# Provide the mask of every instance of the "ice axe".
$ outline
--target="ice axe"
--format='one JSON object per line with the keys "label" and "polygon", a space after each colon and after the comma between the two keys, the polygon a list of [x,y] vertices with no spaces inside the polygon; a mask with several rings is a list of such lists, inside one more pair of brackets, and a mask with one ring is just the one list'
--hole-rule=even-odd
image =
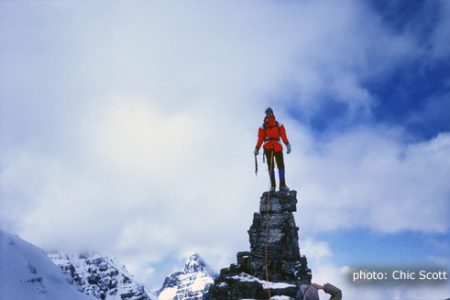
{"label": "ice axe", "polygon": [[257,177],[258,167],[257,154],[254,155],[255,159],[255,174]]}

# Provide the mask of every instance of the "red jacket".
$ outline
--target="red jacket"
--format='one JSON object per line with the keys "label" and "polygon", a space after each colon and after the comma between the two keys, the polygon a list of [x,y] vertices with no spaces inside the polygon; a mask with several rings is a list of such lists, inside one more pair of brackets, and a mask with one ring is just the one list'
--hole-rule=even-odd
{"label": "red jacket", "polygon": [[282,145],[280,142],[281,139],[286,145],[290,143],[287,137],[285,127],[281,124],[277,123],[274,116],[264,118],[264,124],[259,128],[258,133],[258,138],[257,143],[255,148],[259,150],[264,141],[264,150],[268,151],[273,148],[275,152],[281,152],[283,149]]}

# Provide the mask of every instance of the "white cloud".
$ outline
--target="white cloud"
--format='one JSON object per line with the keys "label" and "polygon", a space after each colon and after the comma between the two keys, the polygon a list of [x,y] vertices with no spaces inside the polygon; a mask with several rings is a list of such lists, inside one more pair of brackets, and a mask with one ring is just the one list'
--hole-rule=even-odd
{"label": "white cloud", "polygon": [[308,230],[326,230],[357,227],[368,228],[381,232],[398,232],[404,230],[414,230],[428,232],[447,232],[450,225],[446,217],[450,208],[447,201],[450,191],[446,182],[450,163],[446,155],[450,147],[450,135],[442,134],[429,141],[416,144],[405,144],[401,142],[401,135],[388,133],[387,129],[379,129],[361,128],[331,137],[328,141],[320,145],[319,153],[311,150],[315,145],[308,143],[307,139],[294,137],[293,145],[298,146],[300,153],[294,152],[296,159],[290,159],[288,173],[292,187],[301,187],[300,204],[304,216],[299,216],[299,222]]}

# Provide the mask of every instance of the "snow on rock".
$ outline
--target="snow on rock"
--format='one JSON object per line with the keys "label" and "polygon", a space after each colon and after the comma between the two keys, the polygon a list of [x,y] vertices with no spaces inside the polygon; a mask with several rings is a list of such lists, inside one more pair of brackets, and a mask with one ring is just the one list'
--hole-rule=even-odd
{"label": "snow on rock", "polygon": [[66,277],[61,271],[46,255],[41,249],[23,240],[17,236],[10,234],[0,230],[0,300],[7,300],[28,299],[39,300],[94,300],[94,298],[81,293],[66,281]]}
{"label": "snow on rock", "polygon": [[132,276],[127,270],[118,260],[99,255],[98,253],[91,253],[71,254],[54,251],[48,254],[49,258],[64,271],[68,278],[69,282],[73,284],[82,292],[86,294],[95,296],[96,298],[108,300],[147,300],[156,299],[156,296],[151,295],[143,286],[135,281]]}
{"label": "snow on rock", "polygon": [[256,282],[260,283],[263,287],[265,289],[283,289],[291,287],[296,287],[296,285],[283,282],[273,282],[262,280],[254,276],[244,273],[239,274],[241,275],[237,275],[230,277],[232,278],[241,281]]}
{"label": "snow on rock", "polygon": [[158,292],[159,300],[179,300],[183,299],[188,300],[192,300],[203,299],[203,296],[207,294],[209,288],[214,282],[216,275],[206,264],[200,257],[198,254],[192,254],[187,261],[183,271],[176,272],[170,275],[166,278],[162,287]]}
{"label": "snow on rock", "polygon": [[167,287],[159,293],[159,298],[160,300],[167,299],[173,299],[176,297],[177,293],[178,287]]}

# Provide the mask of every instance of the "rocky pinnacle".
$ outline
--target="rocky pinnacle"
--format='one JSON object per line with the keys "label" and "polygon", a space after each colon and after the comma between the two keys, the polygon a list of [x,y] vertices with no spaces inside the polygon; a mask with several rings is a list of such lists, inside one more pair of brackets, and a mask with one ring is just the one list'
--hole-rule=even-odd
{"label": "rocky pinnacle", "polygon": [[237,252],[237,264],[232,264],[227,268],[222,269],[219,276],[209,291],[209,299],[239,299],[244,298],[267,299],[269,295],[285,295],[294,299],[298,298],[300,284],[311,282],[311,271],[307,266],[307,258],[301,255],[298,240],[298,231],[293,214],[296,210],[297,200],[297,191],[286,193],[277,192],[273,193],[264,192],[260,199],[259,211],[253,214],[253,222],[248,231],[250,246],[250,251]]}

